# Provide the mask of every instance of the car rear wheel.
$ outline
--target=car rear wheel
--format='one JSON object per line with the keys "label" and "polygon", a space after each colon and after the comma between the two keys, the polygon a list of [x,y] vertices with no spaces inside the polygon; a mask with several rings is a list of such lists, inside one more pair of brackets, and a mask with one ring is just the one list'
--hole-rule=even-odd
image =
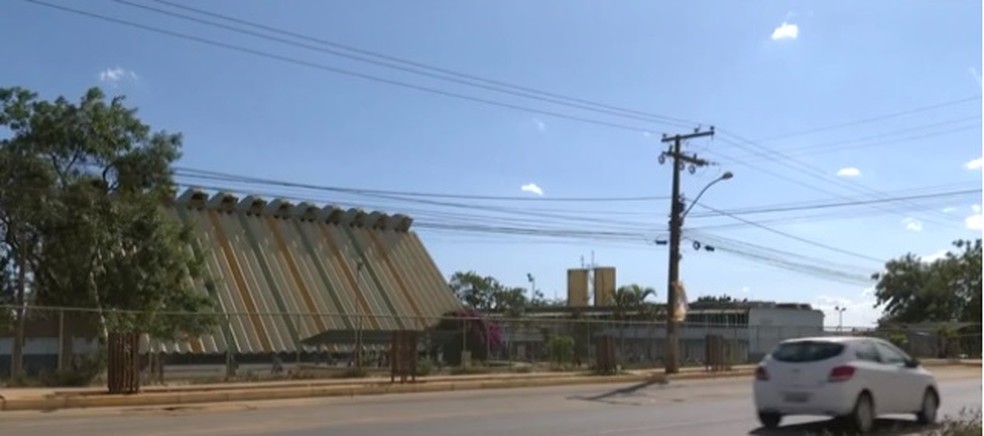
{"label": "car rear wheel", "polygon": [[758,416],[759,420],[764,427],[768,429],[775,429],[780,425],[782,418],[781,414],[770,412],[759,412]]}
{"label": "car rear wheel", "polygon": [[863,434],[867,434],[871,432],[874,426],[876,415],[875,417],[874,403],[869,393],[863,392],[858,398],[852,413],[848,418],[848,423],[851,428],[858,433]]}
{"label": "car rear wheel", "polygon": [[939,401],[936,393],[931,389],[927,389],[924,395],[922,403],[921,410],[916,414],[918,423],[924,425],[933,424],[936,422],[939,404]]}

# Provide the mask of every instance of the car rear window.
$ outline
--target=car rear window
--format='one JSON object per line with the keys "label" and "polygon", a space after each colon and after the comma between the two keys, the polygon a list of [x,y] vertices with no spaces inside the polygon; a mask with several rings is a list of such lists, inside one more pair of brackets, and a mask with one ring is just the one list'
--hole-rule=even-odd
{"label": "car rear window", "polygon": [[798,341],[779,345],[772,353],[772,359],[783,362],[816,362],[832,358],[841,354],[844,350],[844,345],[836,342],[806,341]]}

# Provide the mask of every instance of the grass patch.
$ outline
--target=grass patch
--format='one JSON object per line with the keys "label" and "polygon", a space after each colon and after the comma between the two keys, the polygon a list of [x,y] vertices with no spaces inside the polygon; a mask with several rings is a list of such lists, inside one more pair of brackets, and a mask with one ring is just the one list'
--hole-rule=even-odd
{"label": "grass patch", "polygon": [[334,378],[365,378],[369,376],[369,372],[364,368],[352,367],[346,369],[343,371],[334,375]]}
{"label": "grass patch", "polygon": [[489,374],[493,372],[492,370],[486,367],[481,366],[460,367],[454,367],[450,369],[450,375],[480,375]]}

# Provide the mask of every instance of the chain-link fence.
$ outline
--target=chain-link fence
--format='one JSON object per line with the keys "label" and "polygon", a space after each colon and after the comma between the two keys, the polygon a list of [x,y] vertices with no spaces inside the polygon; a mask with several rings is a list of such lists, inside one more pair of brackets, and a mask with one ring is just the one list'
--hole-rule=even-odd
{"label": "chain-link fence", "polygon": [[[92,309],[31,307],[26,310],[21,372],[33,376],[81,372],[100,364],[105,353],[101,345],[108,332],[126,330],[144,332],[164,326],[180,326],[192,330],[207,326],[205,334],[180,334],[166,340],[145,335],[140,346],[143,372],[149,381],[212,379],[234,376],[256,378],[303,374],[307,377],[340,377],[348,374],[387,373],[390,364],[388,351],[395,331],[418,330],[418,372],[422,375],[497,372],[529,372],[594,369],[598,355],[598,345],[603,337],[609,337],[614,345],[616,362],[624,369],[651,369],[663,367],[666,357],[666,323],[661,321],[528,317],[514,318],[466,313],[442,318],[384,317],[355,314],[249,313],[210,314],[102,312]],[[875,335],[898,344],[916,357],[952,357],[981,358],[980,325],[944,335],[938,332],[913,330],[826,329],[822,326],[801,326],[681,323],[678,332],[679,361],[682,367],[730,366],[757,362],[784,339],[837,334]],[[0,376],[12,374],[15,330],[13,323],[0,326]]]}

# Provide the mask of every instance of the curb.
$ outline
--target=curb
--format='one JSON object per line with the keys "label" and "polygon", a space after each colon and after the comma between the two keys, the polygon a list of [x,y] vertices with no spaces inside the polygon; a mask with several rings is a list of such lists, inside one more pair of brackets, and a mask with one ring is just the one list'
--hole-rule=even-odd
{"label": "curb", "polygon": [[[450,392],[457,391],[567,386],[632,383],[656,380],[667,380],[665,375],[658,373],[649,375],[638,374],[607,376],[595,376],[573,375],[538,378],[532,377],[519,377],[503,379],[491,379],[435,381],[401,384],[382,383],[357,385],[310,384],[290,387],[278,386],[251,387],[242,389],[180,390],[129,395],[111,395],[107,394],[89,395],[59,395],[43,398],[7,399],[0,396],[0,411],[49,411],[62,409],[165,406],[192,404],[342,397],[394,394]],[[683,372],[669,376],[669,381],[698,380],[750,377],[754,374],[754,369],[742,369],[719,372]],[[923,365],[929,367],[982,367],[980,362],[927,361]]]}
{"label": "curb", "polygon": [[[483,380],[359,386],[305,386],[289,388],[256,388],[239,391],[203,391],[176,393],[154,393],[131,395],[74,396],[58,396],[43,398],[17,399],[0,399],[0,411],[49,411],[61,409],[166,406],[192,404],[300,399],[309,398],[346,397],[392,394],[449,392],[454,391],[566,386],[639,382],[664,378],[662,374],[652,375],[579,376],[556,377],[532,380]],[[720,373],[684,373],[670,376],[670,380],[686,380],[728,378],[751,376],[753,372],[747,369]]]}

